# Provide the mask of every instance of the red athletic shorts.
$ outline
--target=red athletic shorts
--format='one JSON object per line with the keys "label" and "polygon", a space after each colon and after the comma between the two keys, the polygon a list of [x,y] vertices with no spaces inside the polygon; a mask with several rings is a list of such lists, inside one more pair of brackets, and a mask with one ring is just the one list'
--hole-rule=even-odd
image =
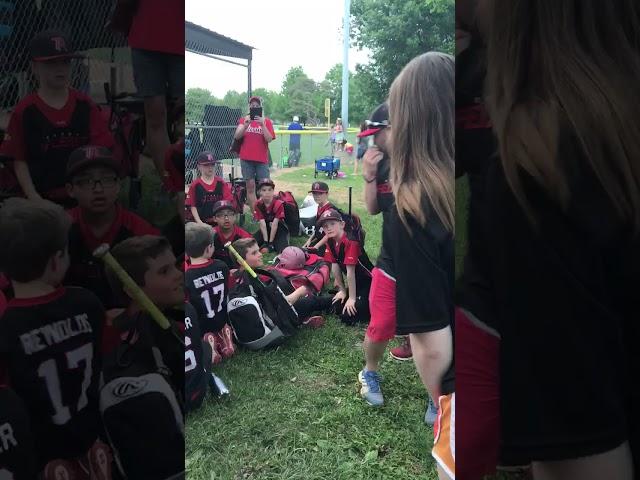
{"label": "red athletic shorts", "polygon": [[390,340],[395,337],[396,329],[396,283],[380,269],[374,268],[372,272],[372,282],[369,295],[369,304],[371,316],[366,335],[369,339],[375,342],[382,342]]}
{"label": "red athletic shorts", "polygon": [[456,337],[455,354],[457,407],[456,411],[458,432],[456,447],[458,454],[458,461],[456,467],[459,478],[469,480],[479,480],[495,472],[499,456],[500,431],[499,402],[499,353],[500,341],[498,333],[483,324],[471,314],[457,307],[455,314],[455,333]]}

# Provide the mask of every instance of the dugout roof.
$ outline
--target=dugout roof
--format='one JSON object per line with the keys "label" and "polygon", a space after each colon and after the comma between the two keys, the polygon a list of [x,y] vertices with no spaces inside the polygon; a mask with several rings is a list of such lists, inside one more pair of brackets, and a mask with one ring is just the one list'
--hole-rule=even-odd
{"label": "dugout roof", "polygon": [[207,56],[214,55],[243,59],[251,61],[252,57],[252,52],[254,48],[190,22],[185,21],[185,50],[191,52]]}

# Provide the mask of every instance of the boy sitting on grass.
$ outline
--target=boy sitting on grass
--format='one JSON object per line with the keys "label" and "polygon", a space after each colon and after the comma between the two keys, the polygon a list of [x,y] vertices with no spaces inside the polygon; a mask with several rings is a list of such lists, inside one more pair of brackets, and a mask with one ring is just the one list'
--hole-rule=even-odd
{"label": "boy sitting on grass", "polygon": [[197,223],[204,223],[214,226],[213,206],[220,200],[234,201],[230,185],[221,177],[215,176],[215,166],[218,162],[212,153],[208,151],[203,151],[198,155],[197,160],[198,169],[200,176],[191,183],[188,194],[188,199],[193,217]]}
{"label": "boy sitting on grass", "polygon": [[232,202],[223,200],[216,203],[213,208],[213,212],[216,223],[214,229],[214,249],[213,258],[223,261],[229,268],[237,268],[236,262],[230,255],[228,251],[224,246],[227,242],[234,242],[242,238],[253,238],[250,234],[235,224],[237,215]]}
{"label": "boy sitting on grass", "polygon": [[[358,241],[348,238],[344,228],[345,224],[339,212],[335,210],[326,210],[321,217],[317,225],[324,229],[327,240],[327,247],[324,259],[332,265],[332,272],[339,290],[334,297],[334,302],[339,302],[342,307],[340,316],[343,323],[352,325],[358,322],[366,323],[370,320],[369,299],[369,292],[371,287],[373,266],[370,261],[367,254]],[[346,272],[347,285],[345,288],[343,276]]]}
{"label": "boy sitting on grass", "polygon": [[112,291],[108,283],[102,262],[93,256],[93,251],[102,244],[107,244],[112,247],[130,237],[142,235],[157,235],[159,231],[140,217],[122,207],[118,202],[120,183],[118,176],[118,166],[109,150],[103,147],[85,146],[74,150],[67,165],[66,176],[66,186],[69,197],[77,201],[78,206],[68,211],[72,221],[69,233],[69,245],[70,265],[65,284],[80,286],[96,293],[107,309],[122,306],[116,304]]}
{"label": "boy sitting on grass", "polygon": [[[325,322],[323,316],[313,315],[316,312],[332,313],[333,305],[333,298],[328,295],[318,296],[310,295],[305,286],[300,286],[291,293],[286,296],[287,301],[295,308],[303,325],[313,328],[318,328],[324,325]],[[257,242],[254,238],[236,240],[232,245],[238,253],[247,263],[253,269],[260,268],[264,268],[263,257]],[[241,266],[239,271],[235,278],[235,288],[246,288],[248,284],[248,275]],[[261,280],[265,281],[270,279],[261,276]]]}
{"label": "boy sitting on grass", "polygon": [[280,254],[289,244],[289,234],[285,219],[284,202],[278,199],[274,199],[274,193],[275,183],[269,178],[259,180],[257,187],[260,197],[255,206],[254,215],[254,219],[259,222],[259,230],[253,235],[260,247],[261,253],[268,253],[276,251]]}
{"label": "boy sitting on grass", "polygon": [[4,378],[25,403],[31,422],[37,456],[35,468],[46,478],[62,478],[52,474],[67,474],[66,478],[85,478],[77,476],[83,470],[99,474],[100,459],[108,459],[111,455],[108,447],[98,440],[100,425],[97,397],[101,364],[100,348],[105,309],[94,294],[81,288],[60,286],[69,265],[68,242],[69,218],[61,207],[48,201],[32,201],[20,198],[11,198],[0,209],[0,237],[3,243],[0,253],[0,268],[11,280],[14,296],[0,320],[0,380]]}
{"label": "boy sitting on grass", "polygon": [[[316,224],[325,211],[335,208],[328,198],[329,192],[329,186],[324,182],[314,182],[309,193],[312,193],[314,200],[318,205],[318,208],[316,216]],[[317,228],[312,236],[310,236],[302,247],[304,249],[311,247],[316,250],[318,255],[324,256],[325,249],[324,245],[327,243],[327,238],[321,228]]]}
{"label": "boy sitting on grass", "polygon": [[37,91],[28,95],[19,102],[13,111],[2,147],[2,153],[13,160],[16,177],[25,196],[30,199],[49,199],[68,208],[74,205],[65,188],[65,175],[67,162],[72,151],[81,146],[89,144],[113,147],[113,138],[99,108],[89,97],[71,87],[71,60],[82,56],[74,52],[68,37],[58,31],[45,31],[36,35],[29,44],[31,66],[38,83]]}
{"label": "boy sitting on grass", "polygon": [[190,261],[185,271],[185,289],[187,293],[187,299],[195,308],[200,324],[200,330],[203,334],[203,339],[211,345],[212,352],[211,363],[216,364],[232,356],[235,352],[231,328],[228,324],[227,306],[228,290],[230,279],[229,267],[220,260],[212,259],[214,251],[214,233],[212,228],[208,225],[189,223],[185,226],[185,248]]}

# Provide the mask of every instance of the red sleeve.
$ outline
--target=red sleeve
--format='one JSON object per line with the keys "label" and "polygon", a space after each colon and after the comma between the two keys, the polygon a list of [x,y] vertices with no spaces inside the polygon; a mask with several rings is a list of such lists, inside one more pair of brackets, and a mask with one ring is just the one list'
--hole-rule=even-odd
{"label": "red sleeve", "polygon": [[328,263],[333,264],[333,263],[337,263],[335,259],[331,249],[327,242],[326,250],[325,248],[324,260]]}
{"label": "red sleeve", "polygon": [[257,207],[263,203],[259,200],[260,201],[256,202],[256,206],[254,210],[254,219],[257,221],[261,220],[265,220],[264,216],[261,210]]}
{"label": "red sleeve", "polygon": [[232,202],[234,201],[231,186],[228,182],[224,182],[223,187],[223,199]]}
{"label": "red sleeve", "polygon": [[160,235],[160,230],[153,226],[141,217],[131,212],[126,212],[128,217],[126,221],[126,225],[129,229],[135,236],[150,235]]}
{"label": "red sleeve", "polygon": [[5,133],[3,142],[0,146],[0,154],[4,156],[9,157],[17,161],[25,161],[25,151],[22,118],[22,108],[16,108],[10,118],[6,133]]}
{"label": "red sleeve", "polygon": [[248,232],[241,228],[236,226],[236,233],[239,238],[252,238],[252,235],[248,233]]}
{"label": "red sleeve", "polygon": [[103,112],[94,102],[89,99],[91,108],[90,125],[90,144],[92,145],[103,146],[109,148],[113,148],[114,144],[114,139],[108,127],[108,120]]}
{"label": "red sleeve", "polygon": [[350,240],[346,240],[345,251],[344,265],[357,265],[361,251],[359,242]]}
{"label": "red sleeve", "polygon": [[274,203],[273,207],[275,215],[275,218],[277,218],[280,220],[284,220],[285,218],[284,206],[284,202],[277,200]]}
{"label": "red sleeve", "polygon": [[185,201],[185,204],[191,207],[196,206],[195,204],[196,198],[196,194],[195,190],[198,183],[198,179],[196,179],[190,184],[188,194]]}
{"label": "red sleeve", "polygon": [[240,117],[238,121],[238,125],[239,125],[244,123],[245,119],[244,117]]}
{"label": "red sleeve", "polygon": [[265,124],[266,122],[266,127],[274,139],[276,138],[276,136],[274,130],[273,125],[270,119],[267,118]]}

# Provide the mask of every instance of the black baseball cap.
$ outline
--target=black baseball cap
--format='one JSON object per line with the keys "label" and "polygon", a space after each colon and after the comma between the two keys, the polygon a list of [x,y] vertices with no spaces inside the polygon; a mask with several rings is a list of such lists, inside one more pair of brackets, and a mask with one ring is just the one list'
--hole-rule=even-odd
{"label": "black baseball cap", "polygon": [[253,95],[255,96],[251,96],[248,103],[250,103],[254,101],[256,101],[261,105],[262,105],[262,101],[260,97]]}
{"label": "black baseball cap", "polygon": [[373,135],[377,133],[383,129],[389,126],[389,114],[388,107],[387,103],[383,103],[377,107],[372,113],[369,119],[364,122],[367,127],[367,129],[361,132],[356,136],[360,138]]}
{"label": "black baseball cap", "polygon": [[329,189],[328,185],[324,182],[314,182],[312,185],[311,190],[309,190],[309,193],[328,193]]}
{"label": "black baseball cap", "polygon": [[84,58],[84,56],[75,52],[68,36],[61,32],[56,30],[46,30],[35,35],[31,40],[29,44],[29,53],[31,61],[43,62],[65,58]]}
{"label": "black baseball cap", "polygon": [[198,165],[211,165],[217,163],[218,163],[218,161],[212,152],[208,151],[202,151],[198,156],[196,160],[196,161]]}
{"label": "black baseball cap", "polygon": [[273,188],[275,188],[275,184],[272,179],[266,178],[264,179],[260,179],[257,184],[257,189],[259,190],[264,186],[270,186]]}
{"label": "black baseball cap", "polygon": [[117,174],[119,174],[120,166],[113,156],[112,152],[106,147],[88,145],[77,148],[71,154],[67,163],[66,174],[67,180],[70,180],[81,171],[93,166],[103,166],[111,169]]}
{"label": "black baseball cap", "polygon": [[224,210],[231,210],[235,212],[235,210],[234,206],[231,201],[225,200],[220,200],[215,203],[212,210],[212,214],[215,216],[219,211]]}
{"label": "black baseball cap", "polygon": [[343,221],[343,219],[341,215],[337,210],[333,209],[328,209],[330,210],[325,211],[317,221],[317,226],[321,226],[322,225],[327,221],[332,220],[339,221]]}

